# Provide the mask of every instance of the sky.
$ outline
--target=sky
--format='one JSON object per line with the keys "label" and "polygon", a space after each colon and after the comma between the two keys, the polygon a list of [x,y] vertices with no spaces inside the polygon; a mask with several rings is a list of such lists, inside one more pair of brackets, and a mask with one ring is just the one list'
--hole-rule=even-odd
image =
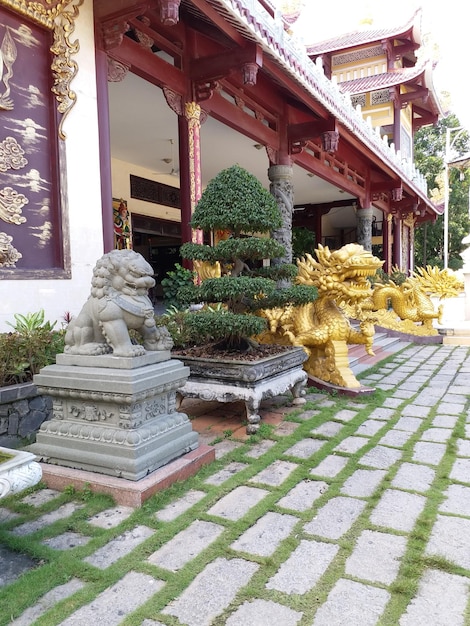
{"label": "sky", "polygon": [[319,3],[315,0],[305,0],[301,16],[293,28],[294,33],[301,36],[305,44],[323,40],[340,33],[350,32],[358,29],[363,18],[372,18],[372,27],[399,26],[406,23],[418,8],[422,7],[422,37],[426,36],[437,45],[439,50],[437,64],[433,74],[434,89],[438,97],[442,91],[449,92],[451,97],[450,109],[458,117],[460,124],[470,130],[470,74],[468,60],[467,43],[470,36],[467,10],[462,0],[395,0],[353,0],[341,0]]}

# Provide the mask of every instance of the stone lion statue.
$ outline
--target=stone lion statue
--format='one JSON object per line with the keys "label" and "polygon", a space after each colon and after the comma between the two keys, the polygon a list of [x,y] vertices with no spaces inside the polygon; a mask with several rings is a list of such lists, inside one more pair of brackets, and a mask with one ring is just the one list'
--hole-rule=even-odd
{"label": "stone lion statue", "polygon": [[[97,263],[93,271],[91,294],[77,317],[72,320],[67,329],[65,337],[65,352],[70,354],[87,355],[98,355],[110,353],[120,357],[133,357],[143,355],[146,351],[171,350],[173,343],[166,327],[156,327],[153,307],[148,295],[148,290],[154,286],[153,269],[141,255],[132,250],[113,250],[102,257]],[[134,329],[143,337],[143,345],[133,344],[129,335],[129,329]]]}

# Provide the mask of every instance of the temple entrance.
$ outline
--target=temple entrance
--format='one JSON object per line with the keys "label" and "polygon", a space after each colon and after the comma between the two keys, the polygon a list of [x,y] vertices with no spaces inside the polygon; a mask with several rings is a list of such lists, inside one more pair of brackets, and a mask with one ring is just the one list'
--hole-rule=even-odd
{"label": "temple entrance", "polygon": [[133,249],[144,257],[151,265],[155,273],[156,286],[150,295],[154,303],[158,300],[162,300],[163,294],[161,283],[168,271],[174,270],[176,263],[182,263],[179,251],[181,243],[181,227],[180,223],[140,215],[132,214],[132,227]]}

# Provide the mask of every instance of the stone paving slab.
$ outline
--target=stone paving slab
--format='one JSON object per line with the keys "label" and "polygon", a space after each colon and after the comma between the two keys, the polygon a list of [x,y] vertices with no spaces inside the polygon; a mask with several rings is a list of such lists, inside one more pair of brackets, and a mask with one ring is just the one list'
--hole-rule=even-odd
{"label": "stone paving slab", "polygon": [[348,422],[355,418],[357,415],[357,411],[350,410],[346,409],[343,409],[335,413],[334,418],[334,419],[338,420],[342,422]]}
{"label": "stone paving slab", "polygon": [[364,509],[366,504],[365,502],[354,498],[340,497],[333,498],[322,507],[311,521],[305,524],[303,528],[306,533],[334,540],[339,539],[348,531]]}
{"label": "stone paving slab", "polygon": [[470,569],[470,520],[462,518],[443,515],[438,515],[431,534],[426,550],[426,554],[441,556],[454,563],[466,569]]}
{"label": "stone paving slab", "polygon": [[[214,620],[231,602],[239,590],[247,584],[259,567],[256,563],[251,562],[238,558],[233,559],[217,558],[212,562],[200,573],[195,578],[180,597],[171,602],[161,613],[177,617],[181,624],[188,626],[211,626]],[[215,593],[214,584],[218,587]]]}
{"label": "stone paving slab", "polygon": [[356,432],[359,436],[360,435],[371,437],[375,435],[378,431],[385,427],[383,421],[380,421],[372,419],[368,419],[363,422],[359,427]]}
{"label": "stone paving slab", "polygon": [[376,470],[358,469],[347,479],[341,489],[341,493],[351,496],[360,497],[368,497],[372,495],[386,475],[386,471],[382,470]]}
{"label": "stone paving slab", "polygon": [[401,451],[387,447],[378,445],[370,450],[360,458],[359,463],[364,466],[372,467],[376,469],[388,469],[400,459],[402,455]]}
{"label": "stone paving slab", "polygon": [[322,448],[325,442],[317,439],[306,438],[306,439],[301,440],[285,451],[283,455],[295,457],[302,459],[306,459],[310,458],[314,454]]}
{"label": "stone paving slab", "polygon": [[84,506],[75,502],[71,502],[61,506],[57,509],[46,514],[35,520],[19,525],[12,530],[12,535],[21,536],[31,534],[46,527],[59,520],[69,517],[78,510],[80,510]]}
{"label": "stone paving slab", "polygon": [[269,494],[269,491],[257,488],[244,486],[240,486],[233,490],[213,505],[207,512],[210,515],[234,521],[242,518],[248,511],[262,500],[265,496]]}
{"label": "stone paving slab", "polygon": [[406,532],[410,532],[414,526],[425,505],[426,499],[422,496],[388,488],[383,494],[380,500],[371,514],[370,519],[373,524],[384,527]]}
{"label": "stone paving slab", "polygon": [[163,509],[155,514],[156,519],[160,521],[169,522],[176,519],[191,508],[206,496],[205,492],[197,490],[190,490],[180,498],[170,503]]}
{"label": "stone paving slab", "polygon": [[118,560],[128,554],[143,542],[154,534],[154,530],[142,525],[134,528],[113,539],[91,555],[85,558],[84,561],[100,569],[105,569]]}
{"label": "stone paving slab", "polygon": [[448,428],[453,429],[457,422],[459,416],[453,416],[447,415],[437,414],[432,423],[434,427]]}
{"label": "stone paving slab", "polygon": [[229,546],[234,550],[260,556],[269,556],[274,553],[280,543],[287,538],[298,520],[297,518],[291,515],[268,512],[246,531],[235,541]]}
{"label": "stone paving slab", "polygon": [[52,538],[47,539],[41,542],[44,545],[57,550],[68,550],[77,547],[86,545],[91,539],[91,537],[82,535],[82,534],[70,531],[69,531],[62,534]]}
{"label": "stone paving slab", "polygon": [[395,409],[391,409],[380,407],[373,409],[368,418],[381,421],[387,421],[391,419],[395,414]]}
{"label": "stone paving slab", "polygon": [[134,572],[130,572],[114,585],[97,596],[95,600],[79,609],[69,617],[61,622],[61,626],[82,626],[90,624],[98,624],[102,626],[118,626],[122,621],[124,616],[134,611],[143,604],[163,587],[164,582],[156,579],[146,574]]}
{"label": "stone paving slab", "polygon": [[347,454],[353,454],[355,453],[365,446],[369,444],[369,439],[365,437],[353,436],[349,436],[343,440],[334,448],[334,452],[339,452]]}
{"label": "stone paving slab", "polygon": [[450,478],[464,483],[470,484],[470,459],[462,458],[457,458],[453,465],[452,469],[450,473]]}
{"label": "stone paving slab", "polygon": [[242,463],[238,462],[232,462],[224,468],[204,481],[209,484],[218,486],[222,484],[247,467],[247,464]]}
{"label": "stone paving slab", "polygon": [[277,443],[272,440],[267,439],[255,444],[254,444],[250,450],[245,453],[248,457],[257,459],[264,455],[268,451]]}
{"label": "stone paving slab", "polygon": [[134,511],[134,507],[118,506],[106,510],[96,514],[88,519],[88,523],[94,526],[102,528],[114,528],[129,517]]}
{"label": "stone paving slab", "polygon": [[462,485],[450,485],[443,494],[447,499],[439,505],[439,511],[470,517],[470,488]]}
{"label": "stone paving slab", "polygon": [[452,434],[452,429],[443,428],[439,428],[433,427],[434,428],[429,428],[422,432],[421,436],[421,440],[431,442],[444,443],[448,441]]}
{"label": "stone paving slab", "polygon": [[402,448],[413,434],[412,432],[392,429],[385,434],[379,441],[378,444],[380,445],[398,448]]}
{"label": "stone paving slab", "polygon": [[470,457],[470,440],[461,439],[457,439],[457,455],[463,457]]}
{"label": "stone paving slab", "polygon": [[403,407],[401,411],[401,415],[406,417],[407,416],[415,417],[424,418],[428,417],[431,407],[419,405],[414,403]]}
{"label": "stone paving slab", "polygon": [[205,521],[195,520],[192,524],[178,534],[147,558],[148,562],[170,571],[177,571],[197,556],[219,537],[225,528],[221,525]]}
{"label": "stone paving slab", "polygon": [[463,626],[465,622],[465,610],[469,595],[469,580],[463,577],[436,570],[428,570],[424,574],[420,582],[418,593],[408,606],[404,615],[400,618],[399,626]]}
{"label": "stone paving slab", "polygon": [[276,624],[280,626],[296,626],[300,621],[302,617],[302,613],[275,602],[268,600],[257,599],[251,602],[246,602],[242,604],[236,612],[227,619],[224,626],[272,626]]}
{"label": "stone paving slab", "polygon": [[392,486],[397,488],[424,493],[428,491],[435,477],[435,470],[427,466],[418,464],[408,463],[403,463],[397,472],[392,482]]}
{"label": "stone paving slab", "polygon": [[281,566],[275,575],[266,583],[266,588],[273,589],[289,594],[304,594],[314,587],[320,578],[328,567],[339,550],[339,546],[332,544],[313,541],[302,540],[297,548],[292,552],[290,556]]}
{"label": "stone paving slab", "polygon": [[339,579],[330,593],[326,602],[318,609],[312,626],[339,626],[343,624],[347,615],[347,626],[376,626],[390,598],[389,592],[383,589],[344,579]]}
{"label": "stone paving slab", "polygon": [[9,585],[17,579],[24,573],[32,569],[36,566],[36,562],[25,554],[19,554],[0,544],[0,561],[1,565],[0,570],[0,588]]}
{"label": "stone paving slab", "polygon": [[39,507],[50,502],[59,496],[60,496],[60,492],[53,489],[45,488],[45,489],[30,494],[24,497],[21,501],[25,504],[35,507]]}
{"label": "stone paving slab", "polygon": [[285,481],[298,466],[298,465],[292,462],[282,460],[278,460],[273,463],[257,474],[250,479],[251,482],[260,484],[264,484],[272,486],[279,486]]}
{"label": "stone paving slab", "polygon": [[336,422],[329,421],[322,424],[309,432],[312,434],[322,435],[326,437],[333,437],[343,428],[343,424]]}
{"label": "stone paving slab", "polygon": [[303,480],[294,487],[282,498],[277,503],[280,507],[300,512],[305,511],[312,507],[313,503],[325,493],[328,489],[328,484],[322,481],[307,480]]}
{"label": "stone paving slab", "polygon": [[346,574],[371,582],[382,583],[388,585],[392,583],[397,576],[400,565],[400,561],[406,551],[406,537],[368,530],[364,530],[357,540],[355,549],[346,562],[345,569]]}
{"label": "stone paving slab", "polygon": [[316,467],[311,470],[310,474],[313,475],[328,477],[333,477],[340,473],[349,462],[349,458],[344,457],[335,455],[330,455],[320,462]]}
{"label": "stone paving slab", "polygon": [[64,584],[56,587],[51,590],[42,596],[36,604],[24,611],[20,617],[9,622],[9,626],[30,626],[47,611],[58,603],[65,599],[70,597],[85,586],[84,582],[76,578],[74,578]]}
{"label": "stone paving slab", "polygon": [[441,462],[446,450],[446,444],[426,442],[417,442],[414,447],[413,460],[415,461],[437,466]]}
{"label": "stone paving slab", "polygon": [[394,429],[407,431],[412,433],[417,431],[423,425],[423,420],[419,418],[411,417],[401,417],[397,422]]}

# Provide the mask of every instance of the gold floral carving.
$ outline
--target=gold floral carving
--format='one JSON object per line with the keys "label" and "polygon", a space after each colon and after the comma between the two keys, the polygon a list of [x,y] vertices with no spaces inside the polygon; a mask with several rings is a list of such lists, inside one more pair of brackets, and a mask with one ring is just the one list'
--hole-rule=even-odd
{"label": "gold floral carving", "polygon": [[72,57],[79,49],[79,42],[71,40],[79,10],[84,0],[46,0],[38,1],[14,0],[2,0],[2,4],[29,19],[45,27],[53,32],[53,44],[50,49],[54,56],[51,65],[53,77],[53,85],[51,89],[55,96],[58,103],[58,111],[63,115],[59,125],[59,138],[66,139],[62,129],[65,119],[76,101],[76,94],[70,87],[71,82],[77,73],[79,67]]}

